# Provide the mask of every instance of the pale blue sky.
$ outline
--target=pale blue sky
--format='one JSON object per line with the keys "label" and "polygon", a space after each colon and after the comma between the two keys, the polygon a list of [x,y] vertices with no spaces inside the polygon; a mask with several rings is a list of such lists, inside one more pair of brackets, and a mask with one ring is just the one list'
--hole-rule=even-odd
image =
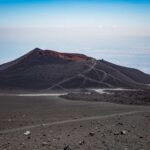
{"label": "pale blue sky", "polygon": [[26,53],[35,47],[39,47],[45,49],[51,49],[60,51],[84,53],[91,56],[101,59],[102,58],[119,64],[138,68],[146,72],[150,73],[150,5],[150,1],[143,0],[71,0],[0,0],[0,64],[14,59]]}

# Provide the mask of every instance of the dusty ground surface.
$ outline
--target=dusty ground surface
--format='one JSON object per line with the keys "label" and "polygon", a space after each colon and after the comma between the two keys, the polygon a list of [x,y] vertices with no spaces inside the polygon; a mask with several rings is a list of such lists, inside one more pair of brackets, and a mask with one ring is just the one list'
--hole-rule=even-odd
{"label": "dusty ground surface", "polygon": [[[31,96],[33,97],[25,96],[20,97],[18,96],[0,96],[0,150],[71,150],[123,150],[149,150],[150,144],[150,117],[149,106],[120,105],[111,103],[101,102],[73,101],[65,100],[65,99],[53,96],[39,96],[41,97]],[[23,134],[27,131],[31,131],[29,135]]]}
{"label": "dusty ground surface", "polygon": [[142,90],[144,89],[134,89],[130,90],[132,89],[128,90],[104,90],[100,93],[96,91],[92,90],[86,90],[82,91],[82,90],[78,92],[71,92],[65,95],[62,95],[61,97],[72,100],[77,100],[90,101],[107,102],[123,104],[134,105],[150,105],[150,90],[148,89]]}

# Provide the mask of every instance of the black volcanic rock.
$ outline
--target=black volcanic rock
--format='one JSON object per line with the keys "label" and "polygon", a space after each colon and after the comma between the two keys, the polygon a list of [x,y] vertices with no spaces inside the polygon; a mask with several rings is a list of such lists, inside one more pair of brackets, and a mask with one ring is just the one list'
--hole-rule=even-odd
{"label": "black volcanic rock", "polygon": [[112,87],[120,87],[133,88],[146,87],[146,84],[150,84],[150,75],[144,73],[138,70],[130,68],[120,66],[107,62],[103,60],[97,60],[93,58],[81,54],[67,53],[62,53],[50,50],[44,50],[36,48],[25,55],[11,62],[4,64],[0,66],[0,89],[19,89],[17,88],[25,89],[62,89],[81,88]]}

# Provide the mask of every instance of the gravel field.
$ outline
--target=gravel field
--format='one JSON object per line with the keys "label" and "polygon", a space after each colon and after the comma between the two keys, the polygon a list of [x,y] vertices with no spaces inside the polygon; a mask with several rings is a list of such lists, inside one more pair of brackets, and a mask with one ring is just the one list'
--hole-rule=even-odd
{"label": "gravel field", "polygon": [[150,144],[150,111],[149,106],[126,105],[104,102],[74,101],[66,100],[62,98],[55,96],[7,96],[1,95],[0,98],[0,150],[80,150],[121,150],[119,149],[128,150],[149,150]]}

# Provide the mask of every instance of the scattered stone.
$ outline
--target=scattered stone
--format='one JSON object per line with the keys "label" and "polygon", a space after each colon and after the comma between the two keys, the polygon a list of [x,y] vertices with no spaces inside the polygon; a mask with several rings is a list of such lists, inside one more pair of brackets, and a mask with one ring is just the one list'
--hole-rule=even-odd
{"label": "scattered stone", "polygon": [[122,133],[120,134],[125,135],[126,133],[126,131],[124,130],[120,132]]}
{"label": "scattered stone", "polygon": [[51,139],[46,140],[49,142],[51,142]]}
{"label": "scattered stone", "polygon": [[90,132],[89,134],[90,136],[94,136],[96,134],[94,132]]}
{"label": "scattered stone", "polygon": [[105,133],[102,133],[102,137],[105,137]]}
{"label": "scattered stone", "polygon": [[121,133],[119,132],[115,132],[114,135],[119,135]]}
{"label": "scattered stone", "polygon": [[20,143],[20,145],[25,145],[25,143]]}
{"label": "scattered stone", "polygon": [[107,141],[102,141],[103,144],[107,143],[105,142]]}
{"label": "scattered stone", "polygon": [[42,142],[42,146],[45,146],[49,144],[48,142]]}
{"label": "scattered stone", "polygon": [[46,137],[46,134],[43,134],[43,137]]}
{"label": "scattered stone", "polygon": [[139,138],[145,138],[143,136],[139,136]]}
{"label": "scattered stone", "polygon": [[121,125],[122,127],[123,123],[119,122],[118,122],[117,125]]}
{"label": "scattered stone", "polygon": [[71,150],[69,146],[69,145],[65,147],[64,146],[64,150]]}
{"label": "scattered stone", "polygon": [[118,132],[118,131],[113,134],[116,135],[121,135],[119,134],[124,135],[127,133],[126,130],[125,130]]}
{"label": "scattered stone", "polygon": [[31,132],[29,131],[27,131],[23,134],[27,136],[31,134]]}
{"label": "scattered stone", "polygon": [[81,145],[85,144],[85,141],[83,140],[81,141],[79,141],[79,145]]}

